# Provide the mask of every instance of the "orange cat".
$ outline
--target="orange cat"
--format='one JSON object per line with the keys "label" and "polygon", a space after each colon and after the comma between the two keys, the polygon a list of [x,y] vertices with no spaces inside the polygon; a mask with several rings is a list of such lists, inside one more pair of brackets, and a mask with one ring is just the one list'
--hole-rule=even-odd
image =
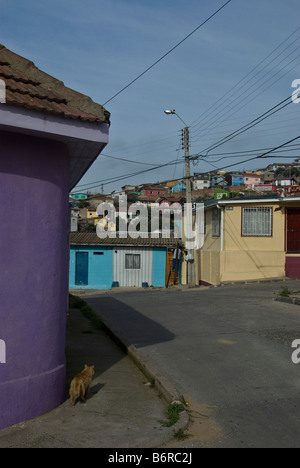
{"label": "orange cat", "polygon": [[69,392],[72,406],[74,406],[75,402],[78,397],[83,401],[87,398],[92,380],[93,376],[95,372],[94,370],[94,366],[89,366],[85,365],[85,367],[83,371],[74,377],[71,383]]}

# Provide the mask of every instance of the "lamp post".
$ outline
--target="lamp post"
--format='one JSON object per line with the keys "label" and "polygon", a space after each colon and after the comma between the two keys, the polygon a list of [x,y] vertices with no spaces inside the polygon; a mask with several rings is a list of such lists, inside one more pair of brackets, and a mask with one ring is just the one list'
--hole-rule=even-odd
{"label": "lamp post", "polygon": [[[183,134],[183,139],[185,155],[185,169],[186,191],[186,202],[189,207],[192,202],[191,195],[191,189],[190,166],[189,143],[189,127],[181,117],[176,113],[175,109],[171,110],[166,110],[164,111],[166,115],[176,115],[181,121],[184,125]],[[192,251],[189,248],[188,252],[187,271],[187,282],[190,287],[193,283],[194,273],[193,263],[194,257]]]}
{"label": "lamp post", "polygon": [[164,110],[165,114],[170,115],[175,115],[182,121],[185,126],[183,130],[183,138],[185,154],[185,166],[186,186],[186,203],[191,203],[191,189],[190,168],[189,146],[189,128],[188,126],[180,116],[176,113],[175,109],[171,110]]}

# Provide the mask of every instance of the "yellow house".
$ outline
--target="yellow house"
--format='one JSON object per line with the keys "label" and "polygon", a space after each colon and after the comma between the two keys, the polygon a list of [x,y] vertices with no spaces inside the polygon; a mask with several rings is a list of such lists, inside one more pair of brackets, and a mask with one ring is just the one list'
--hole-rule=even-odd
{"label": "yellow house", "polygon": [[170,181],[166,183],[166,187],[171,188],[180,182],[176,180],[172,180],[174,181]]}
{"label": "yellow house", "polygon": [[205,207],[205,230],[204,243],[202,249],[194,251],[195,285],[215,285],[225,282],[283,277],[300,278],[300,197],[280,198],[258,198],[252,199],[225,199],[209,202]]}
{"label": "yellow house", "polygon": [[94,218],[99,218],[98,214],[96,209],[88,208],[84,208],[80,209],[80,216],[83,218],[91,219]]}

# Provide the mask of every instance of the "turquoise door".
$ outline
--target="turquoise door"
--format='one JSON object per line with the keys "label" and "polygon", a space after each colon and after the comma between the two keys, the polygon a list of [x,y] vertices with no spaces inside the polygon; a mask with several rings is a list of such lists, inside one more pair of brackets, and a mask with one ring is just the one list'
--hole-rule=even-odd
{"label": "turquoise door", "polygon": [[75,280],[75,284],[78,285],[88,285],[88,252],[76,252],[76,259]]}

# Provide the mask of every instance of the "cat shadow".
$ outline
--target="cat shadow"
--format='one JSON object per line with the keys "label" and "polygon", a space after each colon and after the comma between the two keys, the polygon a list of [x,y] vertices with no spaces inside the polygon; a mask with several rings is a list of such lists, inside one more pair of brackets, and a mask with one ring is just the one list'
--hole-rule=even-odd
{"label": "cat shadow", "polygon": [[93,398],[97,393],[101,391],[101,389],[106,385],[104,384],[98,383],[94,385],[90,388],[89,394],[87,398],[87,400]]}
{"label": "cat shadow", "polygon": [[90,388],[89,393],[85,401],[80,400],[80,398],[77,399],[77,403],[84,404],[88,402],[90,400],[97,394],[98,394],[105,385],[106,384],[97,383]]}
{"label": "cat shadow", "polygon": [[[89,400],[93,398],[94,396],[98,394],[105,385],[105,384],[104,384],[99,383],[95,384],[91,387],[88,395],[85,401],[80,400],[80,398],[77,398],[75,404],[75,405],[79,403],[84,404]],[[68,390],[66,390],[65,398],[64,400],[65,402],[69,400],[70,400],[70,396]]]}

